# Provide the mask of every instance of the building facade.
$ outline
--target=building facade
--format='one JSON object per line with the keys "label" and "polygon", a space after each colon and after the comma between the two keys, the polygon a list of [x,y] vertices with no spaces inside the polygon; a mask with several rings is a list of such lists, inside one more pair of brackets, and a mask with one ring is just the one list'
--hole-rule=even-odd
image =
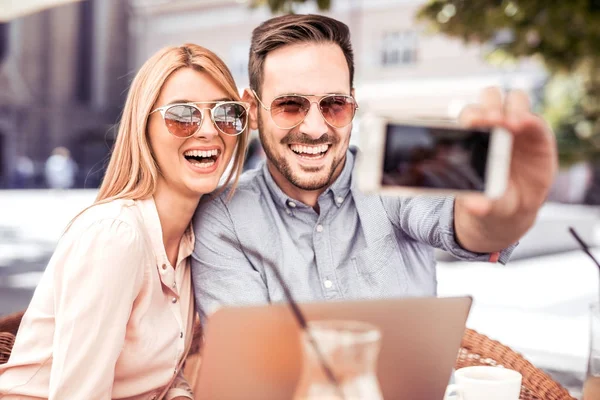
{"label": "building facade", "polygon": [[128,83],[128,65],[127,46],[128,18],[126,1],[118,0],[86,0],[81,2],[64,5],[14,20],[3,26],[4,38],[4,57],[0,58],[0,188],[13,187],[17,160],[26,157],[33,162],[35,173],[26,187],[44,187],[43,164],[54,148],[61,146],[68,148],[78,166],[76,187],[95,187],[100,182],[107,153],[112,145],[114,133],[112,129],[118,118]]}
{"label": "building facade", "polygon": [[[540,65],[525,61],[514,65],[492,66],[485,59],[487,48],[482,46],[465,46],[462,42],[439,35],[431,35],[425,32],[425,27],[416,23],[414,16],[425,0],[334,0],[332,9],[325,14],[345,22],[350,27],[355,54],[356,73],[355,82],[357,100],[361,106],[391,107],[401,116],[454,117],[465,103],[477,101],[477,94],[486,86],[496,85],[508,88],[516,87],[532,90],[543,82],[545,75]],[[163,46],[192,42],[202,45],[214,51],[226,61],[241,89],[248,85],[247,67],[251,30],[271,15],[267,8],[250,9],[245,0],[178,0],[167,2],[159,0],[131,0],[132,24],[131,39],[137,48],[132,54],[132,65],[138,66],[155,51]],[[297,8],[298,13],[319,13],[312,1]]]}

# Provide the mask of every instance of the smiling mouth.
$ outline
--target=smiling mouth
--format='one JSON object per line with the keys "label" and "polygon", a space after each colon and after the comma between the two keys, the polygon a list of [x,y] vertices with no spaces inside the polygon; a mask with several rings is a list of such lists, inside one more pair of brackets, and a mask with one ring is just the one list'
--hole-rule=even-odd
{"label": "smiling mouth", "polygon": [[184,153],[184,157],[189,163],[198,168],[209,168],[213,166],[216,162],[221,153],[221,151],[217,149],[210,150],[191,150]]}
{"label": "smiling mouth", "polygon": [[331,146],[330,144],[325,144],[313,146],[305,145],[293,144],[288,146],[293,152],[301,158],[313,160],[321,159],[326,155],[329,150]]}

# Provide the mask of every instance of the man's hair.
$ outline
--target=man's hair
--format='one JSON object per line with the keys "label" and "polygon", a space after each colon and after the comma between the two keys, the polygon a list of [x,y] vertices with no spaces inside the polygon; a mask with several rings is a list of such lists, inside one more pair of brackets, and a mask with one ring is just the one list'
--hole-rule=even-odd
{"label": "man's hair", "polygon": [[260,95],[263,81],[264,63],[267,56],[270,52],[287,45],[307,43],[333,43],[340,47],[346,59],[349,68],[350,88],[353,88],[354,66],[354,60],[352,47],[350,39],[350,31],[347,25],[335,19],[320,15],[286,15],[269,19],[254,29],[252,34],[249,58],[249,79],[250,87]]}

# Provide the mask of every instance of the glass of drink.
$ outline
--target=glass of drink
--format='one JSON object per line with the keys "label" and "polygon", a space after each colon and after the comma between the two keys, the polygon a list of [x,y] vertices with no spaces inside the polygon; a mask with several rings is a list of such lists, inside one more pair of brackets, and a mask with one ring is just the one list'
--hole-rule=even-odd
{"label": "glass of drink", "polygon": [[593,304],[590,308],[590,350],[589,357],[586,380],[585,379],[583,394],[583,400],[589,400],[600,399],[600,308],[599,304]]}
{"label": "glass of drink", "polygon": [[[317,345],[322,357],[316,352],[310,337],[304,332],[303,347],[304,354],[302,375],[294,397],[295,400],[314,400],[321,399],[350,400],[383,400],[376,374],[376,366],[380,347],[381,333],[374,325],[355,321],[325,321],[312,321],[308,323],[308,329]],[[323,360],[335,378],[337,385],[332,382],[330,377],[323,365]]]}

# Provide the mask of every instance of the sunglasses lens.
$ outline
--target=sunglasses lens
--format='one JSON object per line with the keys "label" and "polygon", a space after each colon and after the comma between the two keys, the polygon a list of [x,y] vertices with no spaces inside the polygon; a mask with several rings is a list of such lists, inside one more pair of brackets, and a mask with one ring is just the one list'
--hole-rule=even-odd
{"label": "sunglasses lens", "polygon": [[197,109],[188,105],[176,105],[167,109],[164,116],[165,123],[169,132],[175,136],[183,138],[190,137],[197,131],[202,121],[202,113]]}
{"label": "sunglasses lens", "polygon": [[213,119],[216,126],[221,132],[227,135],[238,135],[243,132],[247,124],[247,111],[243,105],[234,103],[225,103],[217,106],[213,111]]}
{"label": "sunglasses lens", "polygon": [[324,97],[319,103],[320,110],[323,116],[328,123],[334,127],[342,128],[348,125],[352,122],[356,109],[356,104],[353,98],[348,96],[334,96],[336,95]]}
{"label": "sunglasses lens", "polygon": [[308,99],[298,96],[283,96],[274,99],[271,105],[271,115],[274,122],[277,126],[283,129],[289,129],[299,124],[306,116],[310,107],[310,102]]}

